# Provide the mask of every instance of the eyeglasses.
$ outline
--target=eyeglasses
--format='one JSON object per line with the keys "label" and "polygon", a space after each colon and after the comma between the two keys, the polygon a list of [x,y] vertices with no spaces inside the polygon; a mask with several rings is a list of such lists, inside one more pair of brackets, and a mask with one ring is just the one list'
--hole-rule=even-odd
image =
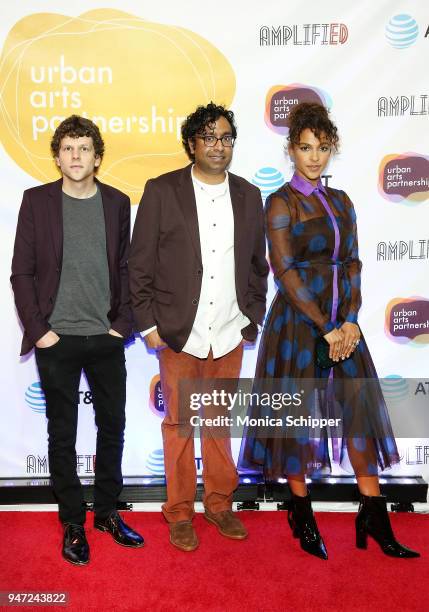
{"label": "eyeglasses", "polygon": [[213,135],[200,135],[195,137],[201,139],[204,141],[205,146],[210,147],[215,147],[220,140],[224,147],[234,147],[235,138],[231,135],[225,135],[219,138]]}

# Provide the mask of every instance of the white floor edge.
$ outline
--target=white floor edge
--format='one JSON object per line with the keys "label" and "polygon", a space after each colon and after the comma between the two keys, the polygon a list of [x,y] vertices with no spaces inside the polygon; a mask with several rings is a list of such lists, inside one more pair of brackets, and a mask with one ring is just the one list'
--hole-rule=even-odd
{"label": "white floor edge", "polygon": [[[313,509],[318,512],[356,512],[359,504],[350,502],[313,502]],[[57,512],[57,505],[53,504],[18,504],[14,505],[0,505],[0,513],[6,511],[41,512]],[[162,504],[157,502],[149,502],[145,503],[133,503],[133,511],[138,512],[160,512]],[[429,514],[429,503],[415,503],[414,506],[415,513],[424,514]],[[260,502],[260,511],[277,511],[277,503]],[[196,502],[195,507],[195,512],[203,512],[203,506],[201,502]],[[235,502],[234,511],[237,505]],[[390,509],[390,504],[387,505]]]}

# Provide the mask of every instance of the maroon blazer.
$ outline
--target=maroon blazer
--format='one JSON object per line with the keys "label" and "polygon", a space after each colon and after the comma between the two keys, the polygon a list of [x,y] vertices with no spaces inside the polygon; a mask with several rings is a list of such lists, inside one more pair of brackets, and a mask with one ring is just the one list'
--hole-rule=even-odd
{"label": "maroon blazer", "polygon": [[[140,332],[156,325],[161,338],[176,352],[180,352],[188,339],[196,316],[201,289],[203,270],[201,254],[197,210],[191,174],[191,165],[182,169],[164,174],[147,182],[138,210],[134,227],[129,261],[130,291],[135,320]],[[239,309],[253,322],[242,333],[247,340],[255,340],[257,333],[257,324],[262,323],[265,312],[266,301],[268,266],[265,256],[265,239],[262,201],[259,189],[240,177],[229,172],[229,184],[234,220],[235,281]]]}
{"label": "maroon blazer", "polygon": [[[21,351],[21,355],[26,354],[34,345],[50,328],[48,320],[53,310],[58,290],[62,266],[63,240],[62,199],[62,179],[55,182],[28,189],[24,193],[18,219],[12,264],[11,282],[14,293],[16,307],[24,329]],[[111,306],[108,317],[113,329],[125,337],[132,333],[132,318],[129,295],[127,260],[129,252],[130,226],[130,199],[117,189],[97,181],[102,197],[105,220],[107,254],[110,280]]]}

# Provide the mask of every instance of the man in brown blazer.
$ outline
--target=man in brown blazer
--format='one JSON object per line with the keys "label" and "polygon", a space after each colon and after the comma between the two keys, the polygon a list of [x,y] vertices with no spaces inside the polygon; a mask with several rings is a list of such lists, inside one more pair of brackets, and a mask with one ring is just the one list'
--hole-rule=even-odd
{"label": "man in brown blazer", "polygon": [[81,484],[76,471],[76,453],[75,448],[81,371],[85,372],[92,394],[96,424],[98,428],[94,488],[94,527],[111,534],[117,543],[132,547],[143,546],[143,538],[126,525],[116,511],[117,500],[122,488],[121,464],[124,438],[126,385],[124,341],[132,332],[132,319],[129,298],[127,259],[129,250],[130,216],[130,199],[118,190],[95,180],[95,174],[104,154],[104,144],[98,127],[88,119],[73,115],[59,125],[51,141],[51,150],[62,175],[61,180],[26,190],[18,217],[11,278],[17,310],[24,328],[21,354],[27,354],[33,347],[46,402],[50,475],[59,507],[59,517],[64,526],[62,557],[73,564],[83,565],[89,562],[89,549],[84,530],[85,514]]}
{"label": "man in brown blazer", "polygon": [[[182,141],[192,164],[180,170],[170,172],[147,182],[135,222],[129,262],[131,296],[135,319],[149,349],[158,350],[162,390],[167,413],[162,425],[167,493],[163,514],[169,524],[171,543],[183,551],[193,551],[199,544],[192,523],[196,485],[196,475],[192,427],[180,431],[179,384],[180,379],[206,379],[239,378],[244,342],[254,342],[265,313],[268,266],[266,261],[262,203],[259,190],[242,178],[226,171],[232,158],[236,130],[233,112],[211,103],[188,116],[182,127]],[[232,458],[229,435],[216,436],[205,430],[202,440],[205,518],[216,526],[222,535],[235,539],[244,539],[248,532],[232,511],[233,492],[238,485],[237,471]]]}

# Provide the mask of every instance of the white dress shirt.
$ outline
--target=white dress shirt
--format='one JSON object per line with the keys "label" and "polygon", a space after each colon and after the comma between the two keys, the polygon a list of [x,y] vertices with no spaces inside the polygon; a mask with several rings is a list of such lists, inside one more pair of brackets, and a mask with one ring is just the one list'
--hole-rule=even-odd
{"label": "white dress shirt", "polygon": [[[203,272],[201,292],[196,315],[190,335],[182,351],[199,358],[207,358],[211,347],[214,358],[219,358],[236,348],[242,339],[241,330],[249,324],[250,320],[240,311],[237,301],[235,280],[234,233],[234,220],[227,173],[223,183],[213,185],[204,183],[195,178],[192,168],[192,178],[195,195],[198,219]],[[157,328],[151,328],[141,333],[143,337]]]}

